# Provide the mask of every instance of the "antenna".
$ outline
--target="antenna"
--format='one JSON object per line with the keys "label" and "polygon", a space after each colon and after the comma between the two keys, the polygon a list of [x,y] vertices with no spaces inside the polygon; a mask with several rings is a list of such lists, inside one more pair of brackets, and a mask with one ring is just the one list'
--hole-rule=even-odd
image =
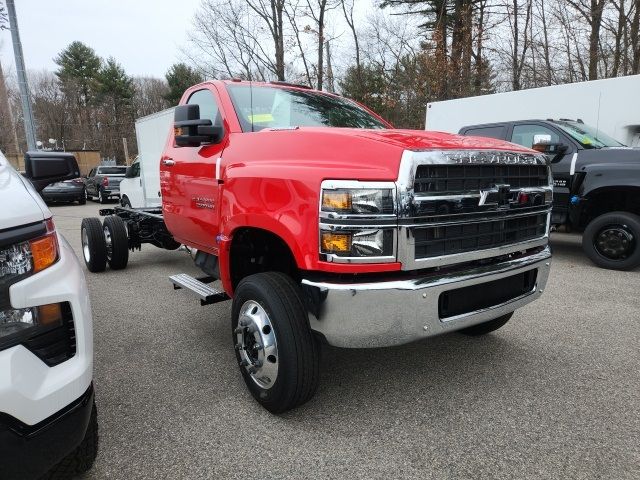
{"label": "antenna", "polygon": [[254,132],[254,126],[253,105],[253,100],[252,77],[250,72],[249,76],[249,80],[250,98],[250,114],[251,128],[251,132]]}
{"label": "antenna", "polygon": [[[254,127],[253,104],[253,99],[252,78],[252,74],[250,69],[249,68],[248,75],[249,79],[250,99],[250,116],[251,128],[251,132],[254,132]],[[250,20],[250,15],[247,15],[247,31],[249,32],[251,31]]]}

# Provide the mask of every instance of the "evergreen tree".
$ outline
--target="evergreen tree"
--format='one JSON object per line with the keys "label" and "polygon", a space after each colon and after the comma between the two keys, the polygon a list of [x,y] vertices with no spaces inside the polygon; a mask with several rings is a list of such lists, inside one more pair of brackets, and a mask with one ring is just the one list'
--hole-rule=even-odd
{"label": "evergreen tree", "polygon": [[97,75],[97,90],[101,103],[110,109],[113,114],[116,121],[125,113],[131,113],[132,102],[135,92],[133,80],[124,70],[121,65],[117,63],[115,59],[111,57],[106,62]]}
{"label": "evergreen tree", "polygon": [[177,105],[179,102],[182,95],[187,88],[196,84],[201,83],[204,79],[201,74],[194,69],[183,63],[176,63],[167,72],[165,76],[169,87],[169,91],[165,98],[169,103],[171,105]]}
{"label": "evergreen tree", "polygon": [[55,73],[59,80],[62,89],[68,97],[76,97],[76,103],[81,107],[87,107],[91,102],[95,93],[96,85],[96,79],[102,62],[93,49],[78,41],[74,41],[53,60],[60,67]]}

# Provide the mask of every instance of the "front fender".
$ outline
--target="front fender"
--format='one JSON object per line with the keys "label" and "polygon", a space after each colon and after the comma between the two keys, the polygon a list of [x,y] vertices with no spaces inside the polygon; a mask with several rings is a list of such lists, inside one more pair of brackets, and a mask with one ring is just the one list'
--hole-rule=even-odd
{"label": "front fender", "polygon": [[619,164],[613,163],[590,164],[582,168],[579,172],[584,172],[585,176],[583,181],[579,188],[578,195],[581,197],[587,197],[591,195],[599,189],[613,187],[617,188],[634,187],[640,187],[640,162],[636,164],[624,163]]}
{"label": "front fender", "polygon": [[318,257],[318,224],[317,215],[319,196],[318,190],[303,181],[278,178],[257,178],[230,178],[225,182],[221,200],[221,233],[230,239],[236,229],[244,227],[251,227],[266,230],[280,237],[289,247],[299,268],[312,270]]}

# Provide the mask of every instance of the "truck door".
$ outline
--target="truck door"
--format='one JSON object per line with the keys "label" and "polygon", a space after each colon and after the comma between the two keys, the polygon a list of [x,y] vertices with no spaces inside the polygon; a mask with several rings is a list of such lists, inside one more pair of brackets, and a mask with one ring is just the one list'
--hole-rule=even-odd
{"label": "truck door", "polygon": [[[217,253],[216,238],[218,231],[219,192],[216,167],[227,139],[217,144],[205,144],[198,147],[180,147],[175,145],[173,132],[171,133],[160,165],[164,220],[167,226],[178,241],[211,253]],[[214,125],[222,125],[222,118],[214,87],[194,91],[189,97],[186,103],[199,105],[200,119],[210,119]]]}
{"label": "truck door", "polygon": [[577,152],[572,142],[559,132],[549,127],[539,124],[515,124],[511,136],[511,142],[521,145],[528,148],[532,148],[535,143],[561,143],[568,147],[564,153],[553,159],[552,168],[554,182],[553,218],[552,223],[556,224],[565,223],[568,213],[570,198],[571,178],[573,174],[572,165],[575,166],[574,156]]}

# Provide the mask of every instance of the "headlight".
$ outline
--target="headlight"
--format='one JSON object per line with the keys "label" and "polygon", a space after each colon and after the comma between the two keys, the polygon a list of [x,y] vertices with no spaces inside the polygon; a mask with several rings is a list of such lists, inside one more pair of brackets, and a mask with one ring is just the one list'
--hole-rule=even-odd
{"label": "headlight", "polygon": [[339,188],[337,189],[325,189],[322,193],[322,201],[321,210],[324,212],[329,212],[341,214],[357,214],[379,215],[394,214],[394,201],[392,189],[368,189],[364,188],[348,189]]}
{"label": "headlight", "polygon": [[50,219],[46,222],[47,231],[46,235],[35,239],[19,243],[0,249],[0,281],[7,285],[12,283],[12,279],[32,273],[36,273],[52,265],[58,258],[58,244],[53,223]]}
{"label": "headlight", "polygon": [[332,254],[341,257],[388,257],[394,255],[394,230],[390,229],[362,229],[364,230],[341,231],[325,231],[321,230],[321,253],[326,254]]}
{"label": "headlight", "polygon": [[364,263],[393,262],[396,258],[397,217],[395,204],[396,188],[395,182],[336,180],[326,180],[322,182],[320,198],[320,214],[319,251],[323,260],[344,263]]}

